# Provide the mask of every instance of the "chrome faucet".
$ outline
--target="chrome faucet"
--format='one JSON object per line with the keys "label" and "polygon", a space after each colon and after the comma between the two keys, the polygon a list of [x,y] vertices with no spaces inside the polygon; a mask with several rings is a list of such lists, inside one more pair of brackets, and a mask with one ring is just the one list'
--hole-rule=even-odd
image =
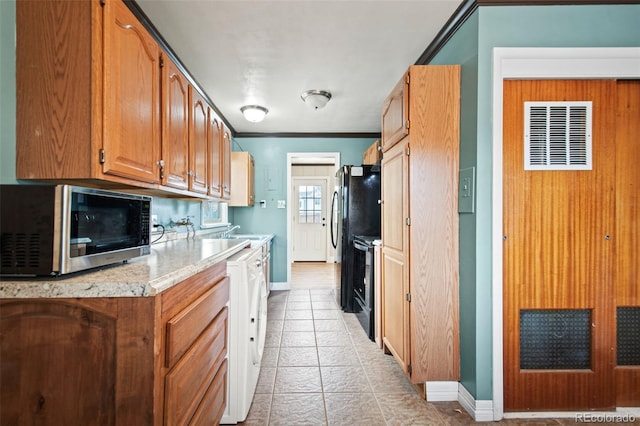
{"label": "chrome faucet", "polygon": [[190,227],[193,232],[193,238],[195,238],[196,234],[195,224],[189,219],[193,216],[188,216],[184,218],[183,218],[176,222],[172,220],[170,220],[168,225],[172,228],[178,226],[185,226],[187,231],[187,235],[186,238],[189,238],[189,235]]}
{"label": "chrome faucet", "polygon": [[240,225],[234,225],[222,233],[222,238],[229,238],[232,231],[233,231],[240,228]]}

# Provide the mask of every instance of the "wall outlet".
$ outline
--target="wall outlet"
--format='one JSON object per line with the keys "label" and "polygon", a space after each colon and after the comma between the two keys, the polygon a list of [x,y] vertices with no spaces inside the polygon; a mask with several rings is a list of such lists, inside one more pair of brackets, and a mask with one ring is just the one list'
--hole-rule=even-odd
{"label": "wall outlet", "polygon": [[152,225],[155,226],[159,225],[158,224],[158,216],[156,215],[152,215],[151,217],[152,221]]}
{"label": "wall outlet", "polygon": [[286,208],[286,201],[284,200],[277,200],[277,207],[278,209],[282,209]]}

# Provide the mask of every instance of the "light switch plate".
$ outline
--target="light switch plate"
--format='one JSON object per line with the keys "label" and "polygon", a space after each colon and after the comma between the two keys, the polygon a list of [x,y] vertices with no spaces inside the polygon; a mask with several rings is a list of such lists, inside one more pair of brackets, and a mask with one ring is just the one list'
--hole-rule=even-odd
{"label": "light switch plate", "polygon": [[277,207],[278,209],[282,209],[286,208],[286,204],[285,200],[277,200]]}
{"label": "light switch plate", "polygon": [[459,213],[474,213],[475,197],[475,167],[472,167],[460,170],[459,175],[458,205],[458,209]]}

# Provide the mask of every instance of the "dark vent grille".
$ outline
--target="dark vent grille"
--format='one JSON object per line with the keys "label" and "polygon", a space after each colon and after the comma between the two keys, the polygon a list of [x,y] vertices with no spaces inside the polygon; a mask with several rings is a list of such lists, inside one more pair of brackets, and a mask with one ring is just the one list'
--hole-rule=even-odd
{"label": "dark vent grille", "polygon": [[617,365],[640,366],[640,307],[617,307]]}
{"label": "dark vent grille", "polygon": [[9,233],[3,233],[1,239],[2,246],[1,253],[1,259],[0,263],[3,269],[13,271],[25,268],[38,268],[40,265],[40,254],[41,240],[39,234]]}
{"label": "dark vent grille", "polygon": [[590,369],[591,328],[591,310],[562,309],[564,310],[520,310],[520,369]]}

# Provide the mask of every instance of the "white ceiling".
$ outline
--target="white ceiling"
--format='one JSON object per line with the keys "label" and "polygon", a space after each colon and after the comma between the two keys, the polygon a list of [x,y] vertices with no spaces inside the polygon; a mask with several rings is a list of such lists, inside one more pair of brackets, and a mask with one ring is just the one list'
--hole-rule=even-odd
{"label": "white ceiling", "polygon": [[[243,133],[379,133],[382,103],[404,71],[418,59],[463,0],[291,0],[285,1],[261,0],[136,0],[137,3],[236,132]],[[300,96],[308,89],[329,90],[333,97],[324,109],[313,110],[304,104]],[[259,104],[270,110],[262,123],[249,123],[241,116],[240,107],[247,104]]]}

